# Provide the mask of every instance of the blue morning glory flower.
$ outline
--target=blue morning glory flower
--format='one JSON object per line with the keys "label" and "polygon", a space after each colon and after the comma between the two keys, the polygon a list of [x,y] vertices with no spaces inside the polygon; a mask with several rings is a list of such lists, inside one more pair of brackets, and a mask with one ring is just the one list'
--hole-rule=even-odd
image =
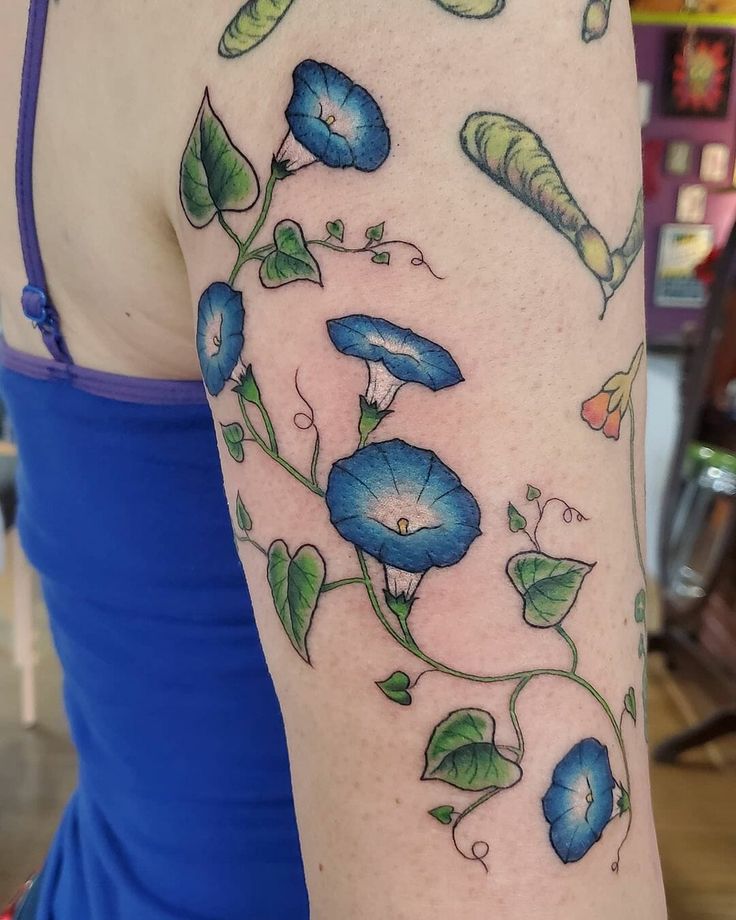
{"label": "blue morning glory flower", "polygon": [[294,90],[286,111],[286,117],[290,131],[275,159],[280,164],[285,162],[287,171],[293,172],[318,160],[330,167],[354,167],[363,171],[374,171],[385,161],[390,149],[390,137],[380,109],[370,94],[340,71],[328,64],[307,60],[298,65],[293,74]]}
{"label": "blue morning glory flower", "polygon": [[244,311],[241,293],[233,289],[225,282],[214,282],[201,295],[198,305],[197,336],[197,348],[203,379],[208,392],[214,397],[221,392],[239,360],[244,344],[243,330],[244,320]]}
{"label": "blue morning glory flower", "polygon": [[433,452],[412,446],[399,439],[374,443],[335,463],[329,475],[326,499],[332,523],[343,537],[388,567],[389,589],[392,594],[410,596],[420,579],[407,576],[421,575],[433,566],[451,566],[463,558],[473,541],[479,536],[480,511],[475,499],[458,478]]}
{"label": "blue morning glory flower", "polygon": [[564,863],[579,861],[600,838],[604,829],[611,819],[613,811],[615,781],[611,771],[607,748],[594,738],[587,738],[575,745],[558,764],[553,773],[552,782],[542,801],[545,819],[550,823],[550,839],[553,849]]}
{"label": "blue morning glory flower", "polygon": [[369,383],[365,400],[384,411],[391,403],[399,388],[406,383],[418,383],[434,391],[455,385],[463,380],[462,374],[451,355],[439,345],[405,328],[396,325],[384,319],[358,314],[327,321],[328,333],[335,347],[344,354],[364,359],[369,367]]}

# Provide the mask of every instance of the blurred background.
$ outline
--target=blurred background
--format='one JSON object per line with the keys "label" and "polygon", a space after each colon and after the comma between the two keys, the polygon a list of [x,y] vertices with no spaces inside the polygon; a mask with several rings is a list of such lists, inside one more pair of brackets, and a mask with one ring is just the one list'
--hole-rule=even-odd
{"label": "blurred background", "polygon": [[[649,672],[649,720],[655,812],[671,920],[736,920],[736,229],[736,79],[733,74],[736,39],[736,0],[632,0],[639,80],[644,176],[649,385],[647,454],[649,602],[635,614],[648,628],[649,644],[641,643],[640,655]],[[0,506],[6,534],[0,559],[0,903],[39,866],[74,780],[76,767],[60,700],[60,679],[34,574],[22,554],[15,533],[15,453],[11,430],[0,435]]]}

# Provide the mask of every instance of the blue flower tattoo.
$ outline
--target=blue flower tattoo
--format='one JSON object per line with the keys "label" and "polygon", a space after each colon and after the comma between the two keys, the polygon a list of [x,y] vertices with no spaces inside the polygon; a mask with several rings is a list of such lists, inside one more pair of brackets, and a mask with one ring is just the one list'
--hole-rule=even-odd
{"label": "blue flower tattoo", "polygon": [[369,372],[369,383],[365,398],[379,410],[386,410],[404,383],[417,383],[435,391],[463,382],[463,376],[451,355],[439,345],[407,329],[383,319],[360,314],[356,314],[327,321],[327,328],[331,341],[341,353],[366,360]]}
{"label": "blue flower tattoo", "polygon": [[298,65],[293,73],[294,91],[285,113],[290,130],[275,158],[287,172],[294,172],[317,161],[334,168],[354,167],[359,170],[370,172],[380,168],[390,152],[390,135],[379,106],[366,90],[329,64],[306,60]]}
{"label": "blue flower tattoo", "polygon": [[372,444],[335,463],[330,473],[326,495],[331,521],[343,538],[363,550],[386,566],[387,590],[395,597],[412,597],[424,573],[432,567],[452,566],[464,557],[473,541],[480,535],[480,510],[474,497],[462,484],[459,478],[431,451],[414,447],[399,439]]}
{"label": "blue flower tattoo", "polygon": [[552,782],[542,801],[544,815],[550,826],[550,839],[553,849],[564,863],[576,862],[581,859],[600,838],[613,813],[615,781],[611,771],[607,748],[594,738],[587,738],[575,745],[558,764],[553,773]]}
{"label": "blue flower tattoo", "polygon": [[244,322],[244,311],[241,294],[223,282],[214,282],[201,295],[198,305],[197,334],[196,338],[199,361],[205,385],[210,395],[215,396],[221,392],[237,364],[244,346],[243,326]]}

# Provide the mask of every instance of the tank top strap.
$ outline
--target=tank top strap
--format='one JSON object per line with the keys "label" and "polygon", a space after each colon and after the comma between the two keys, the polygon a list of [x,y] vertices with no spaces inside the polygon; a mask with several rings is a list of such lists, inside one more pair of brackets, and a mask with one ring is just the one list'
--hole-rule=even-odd
{"label": "tank top strap", "polygon": [[19,118],[16,153],[16,196],[21,245],[28,284],[23,288],[21,299],[22,312],[40,331],[47,349],[55,360],[71,365],[72,359],[61,332],[59,316],[51,301],[47,285],[36,225],[33,191],[33,160],[36,116],[49,0],[30,0],[28,22],[22,75]]}

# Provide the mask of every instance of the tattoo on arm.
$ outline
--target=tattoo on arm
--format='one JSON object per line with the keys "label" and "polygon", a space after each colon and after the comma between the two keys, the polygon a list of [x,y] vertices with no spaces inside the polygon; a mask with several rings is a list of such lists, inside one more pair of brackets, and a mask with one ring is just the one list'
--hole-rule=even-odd
{"label": "tattoo on arm", "polygon": [[[294,91],[285,113],[288,131],[273,157],[269,180],[262,186],[250,161],[235,144],[205,94],[180,163],[180,198],[187,220],[198,231],[216,222],[236,249],[229,279],[212,282],[198,303],[197,347],[206,389],[215,398],[228,386],[237,396],[240,417],[220,424],[222,441],[233,463],[242,463],[248,450],[262,451],[278,468],[274,474],[294,478],[316,502],[325,502],[332,525],[355,552],[355,570],[332,573],[330,562],[314,544],[292,548],[282,537],[264,546],[240,492],[234,498],[236,539],[261,557],[276,612],[288,641],[305,663],[310,664],[309,633],[323,596],[336,590],[361,590],[378,624],[396,644],[398,654],[416,661],[416,676],[398,669],[375,684],[389,702],[410,708],[419,683],[432,675],[457,682],[509,685],[508,709],[499,715],[475,708],[458,708],[438,720],[424,745],[421,780],[443,783],[451,795],[428,813],[448,829],[457,853],[487,869],[490,847],[485,841],[465,842],[457,835],[466,816],[523,780],[523,761],[527,752],[519,706],[524,690],[539,678],[563,681],[590,695],[600,709],[599,737],[580,739],[553,769],[542,804],[552,848],[563,863],[578,862],[622,816],[626,819],[611,866],[615,871],[634,815],[623,719],[637,720],[637,694],[633,686],[621,692],[621,714],[583,674],[577,644],[563,623],[584,596],[596,562],[550,555],[544,548],[539,526],[548,513],[561,509],[556,526],[585,526],[586,516],[567,502],[529,483],[523,501],[506,505],[506,527],[527,543],[507,561],[506,574],[519,599],[518,613],[530,628],[555,630],[570,652],[569,666],[520,667],[505,674],[466,673],[418,644],[410,626],[419,584],[428,572],[459,565],[468,552],[482,552],[481,511],[473,493],[435,452],[399,439],[375,439],[385,416],[401,411],[400,391],[407,385],[423,387],[429,395],[465,382],[459,366],[443,345],[383,317],[355,313],[327,321],[326,337],[342,355],[366,363],[366,389],[357,395],[355,447],[323,476],[316,413],[293,379],[299,397],[308,409],[293,417],[296,426],[315,435],[309,460],[286,458],[250,359],[243,296],[235,286],[245,265],[258,263],[260,283],[266,290],[297,282],[323,283],[316,252],[322,249],[368,257],[377,266],[389,266],[393,250],[410,250],[412,264],[434,273],[416,243],[385,238],[384,222],[369,225],[360,245],[346,246],[346,224],[340,219],[328,221],[325,236],[309,239],[296,219],[280,219],[263,241],[275,192],[296,172],[316,164],[335,169],[378,170],[390,154],[390,135],[379,106],[367,91],[330,65],[305,60],[293,71]],[[570,194],[541,138],[505,114],[477,113],[468,119],[460,137],[464,152],[488,177],[546,220],[575,246],[580,258],[599,280],[606,300],[620,284],[641,247],[641,196],[626,242],[613,252]],[[616,441],[626,415],[631,425],[631,491],[636,543],[643,574],[634,477],[634,414],[631,393],[644,350],[641,345],[627,371],[613,375],[580,409],[586,424]],[[262,40],[291,4],[250,0],[229,27],[233,49]],[[242,236],[232,228],[226,215],[253,210],[261,202],[250,231]],[[644,622],[645,593],[635,599],[635,621]],[[454,11],[482,4],[441,2]],[[500,743],[496,732],[513,732],[513,743]]]}
{"label": "tattoo on arm", "polygon": [[642,194],[638,197],[632,224],[626,239],[620,248],[612,251],[600,231],[593,226],[567,187],[551,154],[539,136],[524,124],[505,114],[486,112],[477,112],[469,116],[460,133],[461,147],[469,159],[494,182],[540,216],[573,244],[580,259],[599,282],[603,296],[602,319],[610,298],[624,280],[643,243],[643,209]]}
{"label": "tattoo on arm", "polygon": [[[276,29],[293,4],[294,0],[248,0],[240,8],[227,26],[221,37],[218,50],[221,56],[227,58],[237,58],[257,47]],[[506,0],[433,0],[437,5],[457,17],[475,20],[483,20],[495,18],[505,10]],[[602,38],[607,31],[612,0],[588,0],[582,17],[581,38],[587,43]]]}

